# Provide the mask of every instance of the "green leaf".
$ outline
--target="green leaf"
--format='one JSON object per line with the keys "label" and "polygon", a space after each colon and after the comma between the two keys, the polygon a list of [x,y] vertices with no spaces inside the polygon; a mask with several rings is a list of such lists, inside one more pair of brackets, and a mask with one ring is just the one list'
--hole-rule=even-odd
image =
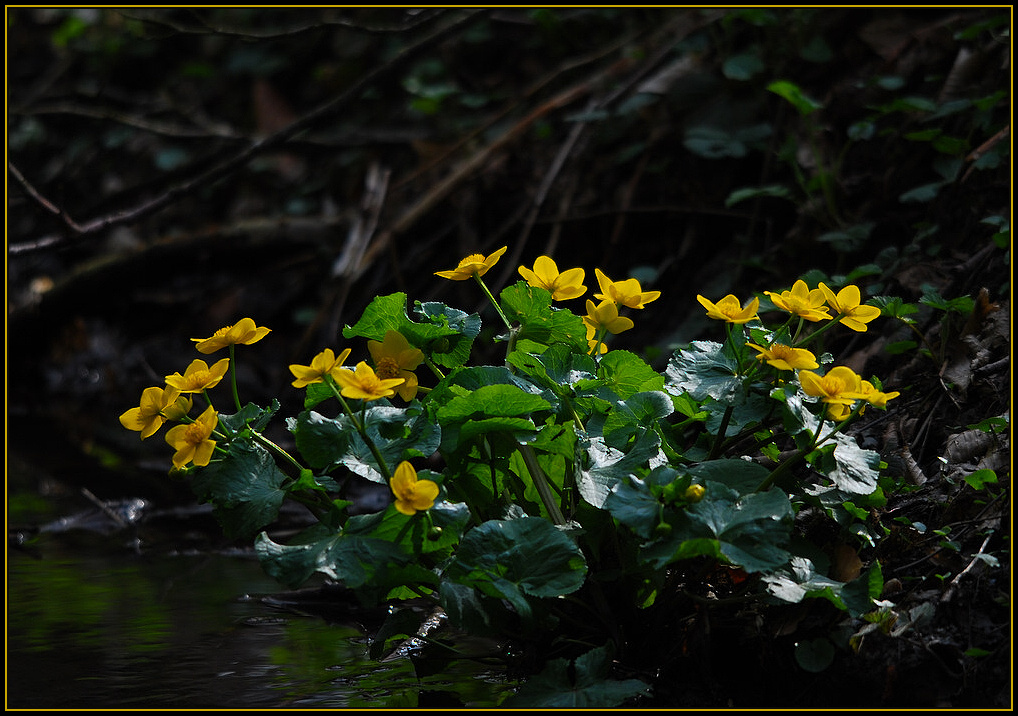
{"label": "green leaf", "polygon": [[578,491],[585,501],[597,508],[603,509],[609,493],[618,481],[634,474],[659,454],[660,440],[656,432],[647,432],[641,435],[629,451],[625,453],[607,445],[603,437],[594,437],[577,441],[576,480]]}
{"label": "green leaf", "polygon": [[785,602],[798,603],[807,598],[820,598],[825,599],[854,617],[858,617],[872,609],[874,599],[878,597],[883,587],[882,572],[878,562],[852,582],[846,583],[835,580],[820,574],[811,560],[801,556],[793,556],[783,568],[762,577],[769,594]]}
{"label": "green leaf", "polygon": [[202,500],[212,503],[215,513],[227,535],[232,538],[250,536],[276,519],[286,493],[281,487],[287,477],[277,466],[273,457],[268,451],[257,445],[235,443],[229,447],[230,453],[225,459],[210,462],[208,466],[195,473],[192,485],[195,492]]}
{"label": "green leaf", "polygon": [[791,103],[799,112],[803,116],[807,116],[823,106],[822,104],[812,99],[805,95],[800,87],[791,81],[784,80],[780,80],[771,83],[767,86],[767,90],[779,95]]}
{"label": "green leaf", "polygon": [[698,156],[710,159],[729,157],[739,158],[744,156],[749,152],[746,144],[735,136],[723,129],[712,126],[698,126],[688,128],[685,133],[683,144],[689,151]]}
{"label": "green leaf", "polygon": [[[291,426],[299,450],[311,466],[317,469],[327,469],[342,465],[355,473],[372,481],[385,484],[386,480],[375,456],[348,416],[341,415],[333,419],[327,418],[313,411],[300,413]],[[381,455],[390,473],[401,461],[417,457],[428,457],[438,449],[442,436],[441,428],[428,415],[419,402],[415,402],[403,409],[381,404],[368,408],[363,415],[363,427]]]}
{"label": "green leaf", "polygon": [[662,391],[647,391],[634,394],[627,399],[614,404],[604,424],[602,433],[614,445],[620,440],[617,436],[621,430],[623,444],[631,435],[653,429],[657,422],[673,413],[675,409],[670,397]]}
{"label": "green leaf", "polygon": [[687,349],[677,350],[671,358],[666,369],[667,382],[664,389],[675,395],[687,392],[694,400],[701,401],[709,397],[727,405],[735,405],[743,400],[745,393],[742,381],[738,375],[736,362],[724,353],[722,344],[710,341],[692,341]]}
{"label": "green leaf", "polygon": [[833,451],[834,466],[829,466],[829,460],[825,460],[824,471],[839,489],[849,494],[868,495],[876,489],[879,475],[880,456],[877,452],[861,448],[853,437],[839,433],[835,435],[836,445]]}
{"label": "green leaf", "polygon": [[437,416],[440,423],[464,421],[468,419],[477,419],[489,417],[504,417],[528,415],[536,411],[551,409],[551,404],[540,396],[525,392],[516,385],[483,385],[467,395],[455,397],[438,409]]}
{"label": "green leaf", "polygon": [[793,513],[789,499],[781,490],[773,488],[765,492],[739,496],[737,492],[718,482],[707,482],[705,497],[682,511],[669,515],[674,528],[668,537],[645,547],[641,551],[643,559],[658,569],[677,561],[700,556],[709,556],[742,567],[748,572],[768,572],[787,563],[790,554],[784,547],[790,539]]}
{"label": "green leaf", "polygon": [[531,677],[522,685],[517,693],[506,700],[502,705],[511,708],[561,708],[584,709],[617,707],[629,699],[649,694],[651,688],[642,681],[635,679],[616,681],[609,678],[612,661],[611,645],[607,644],[583,654],[572,663],[564,658],[550,661],[540,673]]}
{"label": "green leaf", "polygon": [[581,318],[566,309],[552,308],[551,294],[546,289],[531,286],[525,282],[520,281],[513,285],[507,287],[500,293],[500,304],[510,322],[518,322],[521,328],[516,338],[531,340],[549,346],[555,343],[563,343],[582,354],[587,352],[586,328]]}
{"label": "green leaf", "polygon": [[655,371],[641,358],[633,353],[622,350],[613,350],[601,357],[599,369],[600,375],[605,385],[624,401],[639,392],[658,391],[664,389],[665,381],[663,376]]}
{"label": "green leaf", "polygon": [[741,495],[747,495],[753,493],[756,489],[770,474],[768,469],[756,463],[739,459],[719,459],[701,462],[689,468],[688,472],[700,482],[705,483],[709,481],[721,483]]}
{"label": "green leaf", "polygon": [[466,533],[444,572],[445,578],[474,588],[489,596],[508,600],[526,622],[532,621],[534,605],[529,598],[556,597],[574,592],[582,586],[586,573],[586,564],[581,551],[571,539],[545,519],[536,516],[509,520],[493,520],[485,522]]}
{"label": "green leaf", "polygon": [[758,53],[754,51],[740,54],[730,57],[723,63],[722,70],[723,74],[729,79],[742,81],[750,79],[764,70],[765,66]]}
{"label": "green leaf", "polygon": [[[385,296],[379,296],[373,299],[355,325],[343,327],[343,336],[348,339],[359,336],[372,340],[382,341],[387,331],[392,330],[401,333],[412,346],[431,352],[432,359],[438,364],[452,368],[462,364],[468,358],[473,337],[479,332],[480,320],[476,314],[467,314],[439,303],[419,304],[416,312],[427,320],[423,324],[412,321],[407,314],[406,293],[398,292]],[[448,342],[440,351],[434,348],[443,337]]]}
{"label": "green leaf", "polygon": [[782,185],[768,185],[757,187],[744,187],[739,189],[733,190],[725,200],[725,206],[728,208],[748,199],[759,197],[772,197],[783,198],[791,200],[792,195],[789,189]]}
{"label": "green leaf", "polygon": [[976,490],[980,490],[988,484],[993,484],[999,482],[996,473],[990,469],[980,469],[964,477],[964,481]]}

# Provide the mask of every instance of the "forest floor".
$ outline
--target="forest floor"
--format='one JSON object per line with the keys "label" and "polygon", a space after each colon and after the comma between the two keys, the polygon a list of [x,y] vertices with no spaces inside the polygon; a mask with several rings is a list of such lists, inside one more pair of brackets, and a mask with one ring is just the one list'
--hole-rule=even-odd
{"label": "forest floor", "polygon": [[867,297],[895,297],[917,312],[881,318],[865,333],[843,335],[831,349],[861,376],[876,375],[902,395],[855,437],[888,463],[887,502],[868,516],[885,538],[858,551],[862,561],[882,563],[885,594],[902,621],[874,631],[820,674],[796,666],[789,645],[832,616],[822,602],[776,609],[759,623],[740,616],[714,622],[696,653],[662,668],[648,707],[1007,707],[1011,705],[1010,486],[1010,10],[998,9],[666,10],[296,10],[8,10],[8,95],[7,452],[47,477],[18,490],[85,489],[103,501],[139,496],[167,505],[191,500],[185,485],[166,480],[166,444],[141,443],[116,420],[143,390],[190,361],[191,341],[247,315],[274,331],[239,377],[251,401],[299,400],[286,367],[333,345],[374,296],[398,291],[473,311],[483,308],[477,296],[432,275],[469,254],[510,248],[490,277],[495,292],[543,253],[568,266],[600,267],[612,277],[634,276],[663,295],[615,345],[639,352],[661,369],[676,346],[721,335],[694,299],[785,290],[796,280],[856,283]]}

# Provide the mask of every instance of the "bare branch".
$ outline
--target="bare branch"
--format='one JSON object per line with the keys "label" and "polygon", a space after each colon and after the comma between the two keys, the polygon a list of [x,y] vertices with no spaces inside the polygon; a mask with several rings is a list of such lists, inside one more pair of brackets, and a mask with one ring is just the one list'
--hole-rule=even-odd
{"label": "bare branch", "polygon": [[[280,146],[296,135],[335,113],[360,95],[364,89],[401,68],[424,52],[479,18],[486,10],[469,10],[450,21],[406,49],[388,62],[366,73],[356,82],[338,95],[276,133],[254,142],[234,155],[196,176],[172,187],[159,196],[130,208],[108,214],[92,220],[67,226],[79,237],[97,234],[110,228],[140,220],[207,185],[219,180],[242,167],[257,155]],[[33,241],[9,246],[8,254],[17,254],[56,244],[67,237],[47,236]]]}

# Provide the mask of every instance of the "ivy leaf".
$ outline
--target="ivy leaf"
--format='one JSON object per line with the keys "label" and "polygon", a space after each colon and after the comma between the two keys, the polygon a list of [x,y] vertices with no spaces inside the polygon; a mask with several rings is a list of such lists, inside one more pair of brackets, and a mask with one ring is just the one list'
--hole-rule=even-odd
{"label": "ivy leaf", "polygon": [[746,391],[737,373],[737,363],[724,353],[722,344],[710,341],[693,341],[687,349],[675,351],[666,369],[667,382],[663,388],[670,393],[676,395],[686,392],[697,402],[710,397],[726,405],[734,405],[741,402]]}
{"label": "ivy leaf", "polygon": [[540,673],[528,679],[521,687],[517,693],[506,700],[503,705],[513,708],[563,708],[584,709],[617,707],[629,699],[649,694],[650,688],[646,683],[637,679],[615,680],[609,678],[612,661],[610,644],[585,652],[573,662],[565,659],[551,660]]}
{"label": "ivy leaf", "polygon": [[232,538],[249,536],[276,519],[286,493],[281,487],[287,476],[278,468],[272,455],[259,445],[235,444],[230,446],[230,454],[226,459],[210,462],[206,468],[195,473],[193,484],[194,491],[202,500],[213,504],[215,513],[227,535]]}

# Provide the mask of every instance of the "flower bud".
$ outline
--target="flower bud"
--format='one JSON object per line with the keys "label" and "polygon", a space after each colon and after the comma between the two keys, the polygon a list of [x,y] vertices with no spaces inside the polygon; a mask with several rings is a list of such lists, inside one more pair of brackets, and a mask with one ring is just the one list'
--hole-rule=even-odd
{"label": "flower bud", "polygon": [[691,503],[699,502],[703,497],[706,491],[704,486],[697,484],[691,484],[685,491],[683,495],[686,502]]}

